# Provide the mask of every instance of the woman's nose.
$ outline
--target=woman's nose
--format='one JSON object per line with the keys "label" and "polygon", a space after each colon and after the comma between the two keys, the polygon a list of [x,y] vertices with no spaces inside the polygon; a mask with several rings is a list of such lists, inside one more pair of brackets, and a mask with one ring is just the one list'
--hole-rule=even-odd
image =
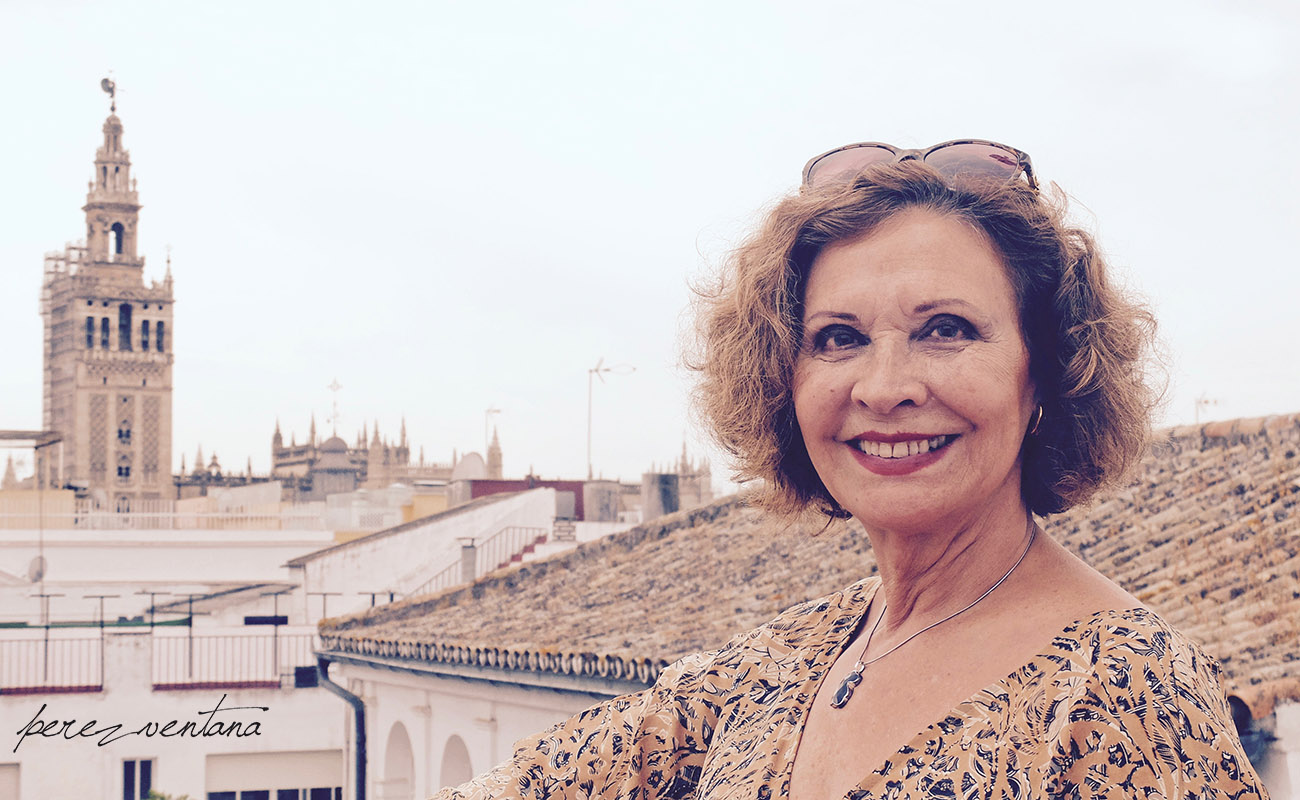
{"label": "woman's nose", "polygon": [[874,413],[884,415],[901,406],[921,406],[928,400],[928,390],[921,366],[904,345],[887,345],[878,341],[861,356],[860,363],[861,367],[855,376],[851,394],[853,400],[864,405]]}

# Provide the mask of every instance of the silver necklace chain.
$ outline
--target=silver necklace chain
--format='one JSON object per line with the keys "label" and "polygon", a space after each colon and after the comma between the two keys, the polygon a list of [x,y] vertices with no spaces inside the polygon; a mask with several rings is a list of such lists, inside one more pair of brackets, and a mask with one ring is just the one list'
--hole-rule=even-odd
{"label": "silver necklace chain", "polygon": [[852,670],[845,678],[837,690],[831,704],[832,708],[843,708],[851,697],[854,689],[862,680],[862,675],[866,668],[888,656],[922,634],[966,612],[979,603],[1005,582],[1023,562],[1034,542],[1038,529],[1030,514],[1028,526],[1028,541],[1021,555],[1005,574],[971,603],[957,611],[917,631],[884,653],[873,658],[869,661],[863,661],[875,632],[883,619],[887,610],[887,600],[875,623],[868,634],[866,642],[861,653]]}

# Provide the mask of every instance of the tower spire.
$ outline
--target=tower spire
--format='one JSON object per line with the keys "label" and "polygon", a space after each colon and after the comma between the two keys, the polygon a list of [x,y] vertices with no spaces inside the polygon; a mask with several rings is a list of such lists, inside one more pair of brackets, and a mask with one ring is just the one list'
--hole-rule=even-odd
{"label": "tower spire", "polygon": [[[114,100],[111,111],[102,128],[104,141],[96,153],[94,173],[83,209],[86,215],[88,256],[92,262],[121,264],[139,268],[144,264],[137,256],[137,228],[140,206],[134,183],[130,175],[131,164],[129,154],[123,145],[123,126],[116,114]],[[115,83],[106,77],[101,83],[101,88],[115,98]]]}
{"label": "tower spire", "polygon": [[502,470],[502,453],[497,429],[494,425],[492,439],[487,451],[486,466],[488,478],[499,479],[503,477]]}

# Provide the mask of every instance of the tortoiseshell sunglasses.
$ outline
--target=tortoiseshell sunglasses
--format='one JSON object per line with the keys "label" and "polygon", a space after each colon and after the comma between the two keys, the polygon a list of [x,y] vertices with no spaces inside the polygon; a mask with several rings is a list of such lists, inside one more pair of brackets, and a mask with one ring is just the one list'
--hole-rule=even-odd
{"label": "tortoiseshell sunglasses", "polygon": [[1031,188],[1037,190],[1038,186],[1029,155],[1021,150],[996,142],[976,139],[960,139],[941,143],[924,149],[905,149],[878,142],[862,142],[839,147],[817,156],[808,161],[803,170],[803,186],[810,188],[851,181],[864,169],[873,164],[918,159],[934,168],[948,180],[972,179],[977,180],[1002,179],[1009,183],[1023,175]]}

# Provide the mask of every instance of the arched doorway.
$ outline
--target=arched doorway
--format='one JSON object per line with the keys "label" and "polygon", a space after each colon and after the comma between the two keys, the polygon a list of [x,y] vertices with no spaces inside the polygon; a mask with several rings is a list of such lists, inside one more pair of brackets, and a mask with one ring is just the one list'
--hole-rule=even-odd
{"label": "arched doorway", "polygon": [[390,730],[385,749],[383,777],[378,795],[381,800],[412,800],[414,793],[414,763],[412,749],[407,731],[401,722],[396,722]]}
{"label": "arched doorway", "polygon": [[467,746],[461,737],[453,734],[448,740],[444,749],[439,775],[440,787],[457,786],[467,782],[472,779],[474,775]]}

